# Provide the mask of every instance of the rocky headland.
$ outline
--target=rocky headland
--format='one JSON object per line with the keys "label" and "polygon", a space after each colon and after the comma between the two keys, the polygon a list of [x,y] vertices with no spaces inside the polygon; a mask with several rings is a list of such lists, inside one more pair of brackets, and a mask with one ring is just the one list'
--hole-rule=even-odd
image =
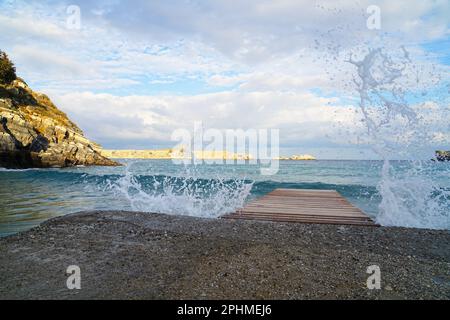
{"label": "rocky headland", "polygon": [[[66,114],[59,110],[45,94],[34,92],[22,79],[17,78],[14,73],[13,79],[0,79],[0,167],[13,168],[21,168],[64,167],[80,165],[99,165],[112,166],[120,164],[100,155],[100,146],[86,138],[80,128],[68,118]],[[5,59],[6,55],[1,54],[0,59]]]}

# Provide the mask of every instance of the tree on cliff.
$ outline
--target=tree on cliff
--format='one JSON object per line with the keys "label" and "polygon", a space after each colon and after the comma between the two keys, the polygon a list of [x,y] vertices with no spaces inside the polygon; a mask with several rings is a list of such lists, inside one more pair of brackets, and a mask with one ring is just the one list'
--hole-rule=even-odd
{"label": "tree on cliff", "polygon": [[8,84],[15,80],[16,78],[16,70],[14,66],[14,65],[9,58],[6,53],[0,50],[0,83],[3,84]]}

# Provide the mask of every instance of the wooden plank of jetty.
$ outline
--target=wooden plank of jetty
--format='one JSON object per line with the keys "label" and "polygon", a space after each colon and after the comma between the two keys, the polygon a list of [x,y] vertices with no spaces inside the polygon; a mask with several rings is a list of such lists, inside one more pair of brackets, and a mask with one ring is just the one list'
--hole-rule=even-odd
{"label": "wooden plank of jetty", "polygon": [[240,219],[282,222],[313,223],[351,225],[378,226],[375,222],[358,208],[354,206],[349,202],[335,190],[286,189],[275,189],[275,190],[255,200],[250,202],[243,208],[238,210],[234,213],[223,216],[222,218],[231,219]]}

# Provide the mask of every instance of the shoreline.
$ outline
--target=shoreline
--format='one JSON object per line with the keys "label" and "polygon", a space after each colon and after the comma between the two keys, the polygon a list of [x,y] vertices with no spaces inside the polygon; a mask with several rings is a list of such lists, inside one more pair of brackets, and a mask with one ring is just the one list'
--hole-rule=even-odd
{"label": "shoreline", "polygon": [[[0,299],[249,299],[450,299],[450,232],[444,231],[390,227],[371,227],[242,221],[119,211],[94,211],[75,213],[49,220],[31,230],[0,238]],[[65,269],[70,265],[80,265],[82,290],[67,290]],[[367,290],[367,267],[371,265],[379,265],[381,270],[381,290]]]}

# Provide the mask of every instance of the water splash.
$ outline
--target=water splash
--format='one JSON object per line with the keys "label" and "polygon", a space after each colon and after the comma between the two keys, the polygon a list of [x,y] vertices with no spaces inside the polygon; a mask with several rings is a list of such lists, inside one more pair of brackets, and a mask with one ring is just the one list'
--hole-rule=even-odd
{"label": "water splash", "polygon": [[145,176],[141,177],[132,173],[130,163],[125,170],[125,174],[115,181],[109,181],[107,188],[113,190],[117,195],[125,198],[130,203],[132,210],[145,212],[174,214],[213,218],[229,213],[234,212],[239,208],[243,207],[245,201],[250,194],[254,182],[243,179],[228,179],[217,177],[213,179],[203,179],[196,176],[193,170],[188,170],[186,175],[181,177],[167,176]]}
{"label": "water splash", "polygon": [[405,166],[398,168],[392,166],[391,159],[398,157],[415,158],[417,151],[423,146],[425,141],[429,141],[431,130],[427,127],[421,112],[424,104],[410,105],[407,98],[411,72],[414,67],[408,52],[402,47],[402,53],[394,58],[384,53],[382,49],[372,49],[359,61],[351,57],[348,61],[357,68],[357,78],[353,80],[359,95],[359,105],[367,131],[365,137],[372,148],[384,161],[381,173],[381,179],[377,188],[382,198],[376,220],[382,225],[442,229],[450,229],[450,184],[444,185],[438,184],[435,175],[441,175],[440,181],[448,181],[450,167],[435,169],[438,164],[427,161],[410,160]]}
{"label": "water splash", "polygon": [[[382,225],[437,229],[450,229],[450,188],[441,184],[445,177],[440,177],[440,183],[436,183],[438,171],[435,169],[436,164],[419,161],[411,161],[410,166],[402,171],[398,169],[394,170],[390,162],[385,160],[382,170],[382,176],[378,188],[382,198],[379,208],[379,212],[377,216],[377,222]],[[446,171],[441,170],[441,174],[449,172],[448,167]]]}

